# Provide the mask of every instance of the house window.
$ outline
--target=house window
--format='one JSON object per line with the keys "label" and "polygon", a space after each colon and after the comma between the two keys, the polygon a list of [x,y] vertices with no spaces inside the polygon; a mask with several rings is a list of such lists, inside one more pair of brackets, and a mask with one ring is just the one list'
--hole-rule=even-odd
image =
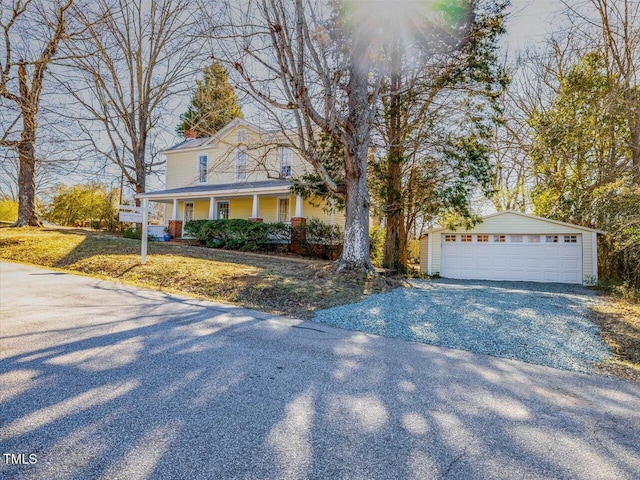
{"label": "house window", "polygon": [[247,137],[247,133],[245,129],[239,129],[237,132],[237,139],[238,143],[246,143]]}
{"label": "house window", "polygon": [[510,239],[511,243],[522,243],[523,241],[523,235],[510,235]]}
{"label": "house window", "polygon": [[185,224],[190,221],[194,219],[194,204],[191,202],[184,204],[184,222]]}
{"label": "house window", "polygon": [[282,147],[279,149],[280,167],[280,175],[285,178],[290,177],[292,173],[292,151],[288,148]]}
{"label": "house window", "polygon": [[546,238],[546,243],[558,243],[558,236],[556,235],[547,235]]}
{"label": "house window", "polygon": [[229,203],[230,202],[227,201],[223,202],[218,202],[217,207],[217,218],[220,219],[229,219]]}
{"label": "house window", "polygon": [[278,198],[278,222],[290,222],[289,203],[289,198]]}
{"label": "house window", "polygon": [[246,180],[247,174],[247,155],[246,151],[241,151],[236,152],[236,166],[235,177],[236,181],[242,181]]}
{"label": "house window", "polygon": [[527,238],[528,243],[540,243],[540,236],[538,235],[528,235]]}
{"label": "house window", "polygon": [[208,161],[208,157],[205,153],[204,155],[199,155],[198,160],[198,179],[199,183],[206,183],[207,181]]}
{"label": "house window", "polygon": [[577,235],[565,235],[564,238],[564,243],[577,243]]}
{"label": "house window", "polygon": [[489,236],[487,235],[477,235],[477,242],[482,243],[488,243],[489,239]]}
{"label": "house window", "polygon": [[456,235],[445,235],[445,242],[455,242],[456,240]]}
{"label": "house window", "polygon": [[461,242],[465,243],[472,242],[472,235],[461,235]]}
{"label": "house window", "polygon": [[504,235],[494,235],[493,238],[493,242],[496,243],[504,243],[506,240],[506,236]]}

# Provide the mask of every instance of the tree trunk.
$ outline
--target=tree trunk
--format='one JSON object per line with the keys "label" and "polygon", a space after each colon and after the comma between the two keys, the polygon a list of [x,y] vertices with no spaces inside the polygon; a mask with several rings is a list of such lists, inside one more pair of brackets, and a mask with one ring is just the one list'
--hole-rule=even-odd
{"label": "tree trunk", "polygon": [[348,87],[349,101],[349,113],[345,126],[345,227],[343,251],[341,257],[336,261],[338,271],[347,270],[355,270],[370,271],[374,270],[370,259],[369,244],[369,217],[370,199],[367,182],[368,149],[370,140],[371,120],[371,108],[368,96],[368,68],[356,60],[366,58],[358,49],[358,41],[356,47],[352,62]]}
{"label": "tree trunk", "polygon": [[404,218],[404,210],[402,190],[402,173],[404,160],[402,122],[402,99],[399,93],[402,84],[401,69],[401,56],[399,40],[395,41],[391,56],[392,68],[390,82],[391,96],[389,100],[388,123],[389,152],[387,160],[386,191],[385,205],[386,215],[386,234],[383,261],[384,267],[402,272],[406,271],[407,265],[407,243]]}
{"label": "tree trunk", "polygon": [[18,146],[19,162],[18,191],[19,208],[18,211],[18,219],[13,226],[42,226],[36,212],[36,140],[37,121],[34,115],[23,112],[23,129],[20,142]]}

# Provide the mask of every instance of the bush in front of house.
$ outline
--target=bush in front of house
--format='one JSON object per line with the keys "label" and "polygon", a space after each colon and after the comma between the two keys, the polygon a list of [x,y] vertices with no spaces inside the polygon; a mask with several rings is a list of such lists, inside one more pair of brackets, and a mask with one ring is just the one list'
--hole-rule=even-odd
{"label": "bush in front of house", "polygon": [[184,232],[187,236],[199,239],[202,228],[212,220],[203,219],[205,220],[191,220],[185,223],[184,228]]}
{"label": "bush in front of house", "polygon": [[196,220],[188,222],[185,226],[185,231],[207,247],[249,251],[265,251],[277,249],[281,245],[290,243],[291,227],[283,223],[263,223],[240,219],[231,219],[229,220]]}
{"label": "bush in front of house", "polygon": [[123,232],[123,237],[126,238],[141,240],[142,236],[142,231],[141,229],[137,229],[134,227],[128,227],[130,228],[126,228]]}

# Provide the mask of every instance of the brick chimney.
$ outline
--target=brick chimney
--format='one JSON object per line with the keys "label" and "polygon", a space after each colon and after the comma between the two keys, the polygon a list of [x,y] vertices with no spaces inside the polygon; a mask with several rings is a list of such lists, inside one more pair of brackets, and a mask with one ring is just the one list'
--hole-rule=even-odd
{"label": "brick chimney", "polygon": [[184,133],[185,137],[185,140],[195,139],[198,138],[198,134],[196,130],[191,129],[187,129]]}

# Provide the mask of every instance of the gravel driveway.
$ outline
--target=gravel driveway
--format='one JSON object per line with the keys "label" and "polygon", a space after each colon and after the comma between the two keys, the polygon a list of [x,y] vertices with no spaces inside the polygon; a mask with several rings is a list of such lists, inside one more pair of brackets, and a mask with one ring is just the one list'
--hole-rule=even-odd
{"label": "gravel driveway", "polygon": [[569,370],[590,372],[589,362],[597,362],[610,357],[609,350],[599,337],[599,329],[590,319],[588,307],[598,301],[591,290],[574,285],[448,280],[412,280],[412,288],[400,288],[387,293],[372,295],[361,302],[320,311],[315,316],[314,321],[343,328],[508,358]]}

